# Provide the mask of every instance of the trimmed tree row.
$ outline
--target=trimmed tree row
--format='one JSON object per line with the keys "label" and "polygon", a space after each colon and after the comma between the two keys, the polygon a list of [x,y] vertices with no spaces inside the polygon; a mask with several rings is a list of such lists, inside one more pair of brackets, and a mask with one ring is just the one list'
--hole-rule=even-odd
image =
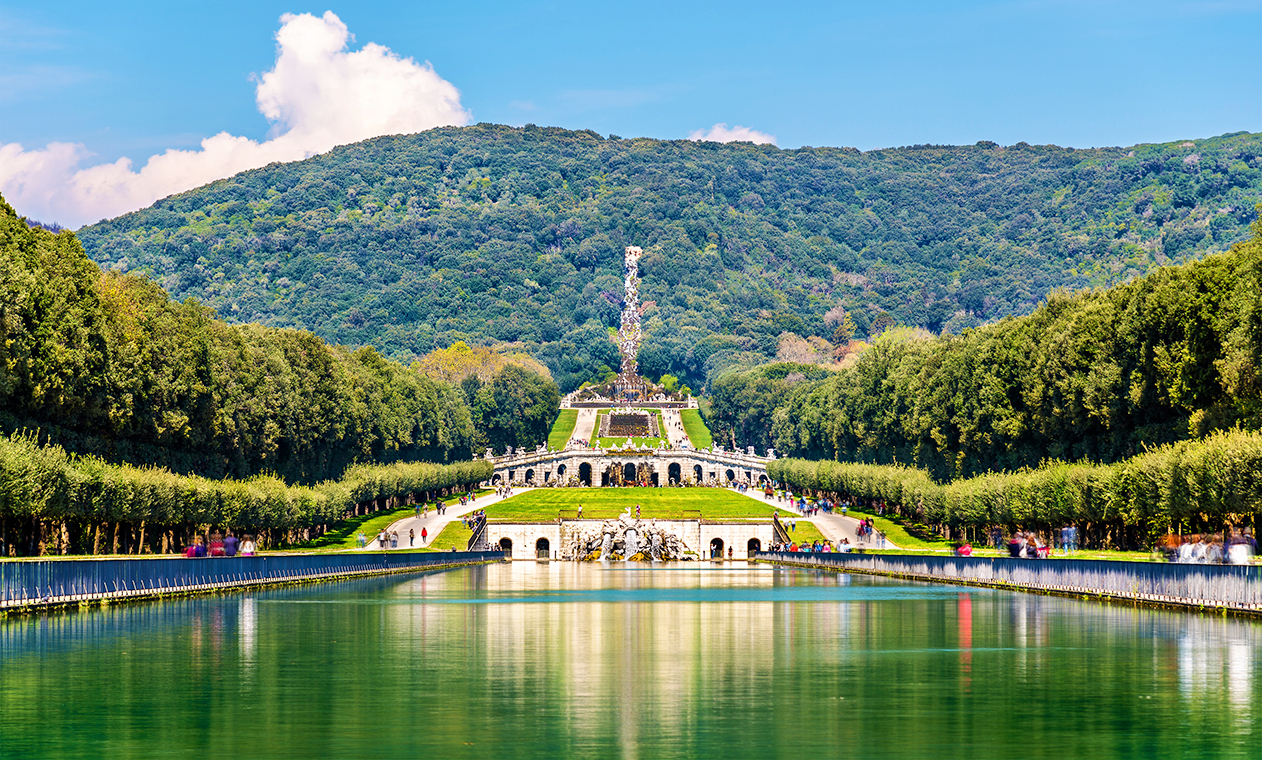
{"label": "trimmed tree row", "polygon": [[350,516],[428,500],[470,487],[492,477],[493,464],[486,461],[466,461],[446,465],[422,462],[351,466],[340,480],[310,486],[290,485],[270,474],[243,480],[218,480],[175,474],[165,469],[114,465],[94,457],[78,457],[57,446],[42,446],[30,437],[0,438],[0,556],[18,556],[47,554],[162,553],[179,550],[193,534],[211,527],[256,533],[264,545],[282,544],[321,535],[327,525]]}
{"label": "trimmed tree row", "polygon": [[1125,548],[1148,547],[1163,533],[1218,531],[1226,526],[1253,525],[1262,507],[1262,433],[1235,430],[1216,433],[1201,439],[1163,446],[1114,464],[1047,462],[1039,467],[983,475],[941,484],[922,470],[905,466],[850,463],[827,460],[782,459],[769,464],[770,478],[812,492],[882,501],[904,518],[933,525],[949,536],[960,531],[995,526],[1045,531],[1069,523],[1078,525],[1091,545]]}

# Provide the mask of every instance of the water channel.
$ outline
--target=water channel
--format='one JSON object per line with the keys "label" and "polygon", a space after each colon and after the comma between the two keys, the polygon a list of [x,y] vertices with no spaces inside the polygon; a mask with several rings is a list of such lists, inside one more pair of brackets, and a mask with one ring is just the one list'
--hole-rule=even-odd
{"label": "water channel", "polygon": [[343,757],[815,758],[1262,757],[1262,690],[1259,686],[1262,625],[1249,621],[1014,593],[743,564],[641,567],[521,562],[418,575],[356,580],[239,595],[207,597],[0,621],[0,758]]}

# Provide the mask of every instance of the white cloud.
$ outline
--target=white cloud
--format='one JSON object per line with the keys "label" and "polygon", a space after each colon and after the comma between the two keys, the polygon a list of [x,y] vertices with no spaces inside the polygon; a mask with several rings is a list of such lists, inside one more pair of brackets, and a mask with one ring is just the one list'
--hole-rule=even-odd
{"label": "white cloud", "polygon": [[276,35],[277,56],[274,68],[257,79],[256,98],[260,112],[273,124],[271,139],[260,142],[222,132],[201,141],[201,150],[171,150],[151,157],[139,171],[133,171],[130,158],[81,169],[80,165],[92,155],[82,144],[51,143],[43,149],[25,150],[19,143],[0,144],[0,191],[21,215],[74,227],[148,206],[157,199],[273,162],[298,160],[330,150],[334,147],[380,135],[418,132],[438,126],[469,124],[472,115],[461,106],[459,90],[436,74],[430,65],[396,55],[387,48],[371,43],[356,51],[348,51],[348,27],[334,14],[328,11],[322,16],[286,14]]}
{"label": "white cloud", "polygon": [[751,142],[755,144],[769,144],[776,145],[776,138],[772,135],[739,125],[729,128],[726,123],[719,123],[707,130],[696,130],[689,134],[688,139],[695,141],[727,142],[744,141]]}

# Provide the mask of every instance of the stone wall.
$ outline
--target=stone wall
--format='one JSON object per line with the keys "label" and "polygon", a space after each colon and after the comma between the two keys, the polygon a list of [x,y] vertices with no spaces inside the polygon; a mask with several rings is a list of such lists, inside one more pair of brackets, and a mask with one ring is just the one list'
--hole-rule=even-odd
{"label": "stone wall", "polygon": [[[749,559],[749,542],[755,539],[759,550],[769,548],[774,540],[773,526],[768,522],[744,522],[722,523],[693,520],[656,520],[656,526],[674,534],[702,559],[710,559],[710,549],[716,540],[720,542],[724,560],[728,547],[733,549],[732,559]],[[493,549],[502,547],[506,538],[511,544],[511,549],[506,549],[506,556],[514,560],[536,559],[540,538],[547,542],[549,559],[557,559],[559,551],[572,532],[601,526],[605,520],[565,520],[560,522],[538,523],[487,523],[487,537]]]}

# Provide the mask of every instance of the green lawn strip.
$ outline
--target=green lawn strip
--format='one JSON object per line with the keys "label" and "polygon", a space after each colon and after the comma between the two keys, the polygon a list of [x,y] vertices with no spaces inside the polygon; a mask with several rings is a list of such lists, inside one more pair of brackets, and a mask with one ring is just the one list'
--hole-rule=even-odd
{"label": "green lawn strip", "polygon": [[[574,519],[578,505],[583,504],[583,519],[613,519],[640,504],[642,518],[675,519],[770,519],[775,505],[764,504],[726,489],[696,488],[546,488],[522,493],[486,508],[488,520],[495,522],[552,522],[561,514],[568,519]],[[781,510],[782,515],[790,514]]]}
{"label": "green lawn strip", "polygon": [[804,519],[797,519],[795,529],[789,530],[789,525],[782,519],[781,521],[788,532],[791,541],[800,544],[805,543],[809,543],[817,541],[822,542],[828,539],[819,529],[816,525]]}
{"label": "green lawn strip", "polygon": [[465,551],[473,532],[460,520],[456,520],[447,524],[439,534],[429,544],[430,550],[437,551],[452,551]]}
{"label": "green lawn strip", "polygon": [[[410,505],[390,510],[382,511],[363,516],[353,517],[335,524],[332,530],[313,540],[293,545],[290,549],[311,550],[331,549],[335,550],[358,548],[356,536],[362,531],[369,540],[374,540],[378,532],[399,519],[414,514],[415,507]],[[406,542],[406,536],[401,538]]]}
{"label": "green lawn strip", "polygon": [[578,410],[574,409],[561,409],[548,437],[548,446],[553,449],[564,449],[568,441],[573,434],[577,422]]}
{"label": "green lawn strip", "polygon": [[[362,531],[370,542],[375,539],[378,532],[396,521],[415,514],[415,505],[409,505],[394,509],[351,518],[335,524],[332,529],[324,535],[311,541],[293,545],[285,550],[319,550],[326,549],[335,550],[358,549],[357,534]],[[443,500],[450,506],[458,505],[460,496],[454,495]],[[493,489],[477,489],[474,496],[480,496],[491,493]],[[406,543],[406,535],[401,535],[400,539],[402,543]]]}
{"label": "green lawn strip", "polygon": [[699,410],[695,409],[685,409],[680,411],[681,420],[687,435],[693,447],[698,450],[710,448],[714,443],[710,432],[701,417]]}
{"label": "green lawn strip", "polygon": [[899,521],[853,508],[850,508],[846,514],[848,517],[873,519],[877,530],[884,534],[889,541],[902,549],[906,549],[922,551],[929,550],[935,551],[939,550],[948,551],[952,550],[953,544],[945,539],[933,540],[927,540],[911,535]]}

